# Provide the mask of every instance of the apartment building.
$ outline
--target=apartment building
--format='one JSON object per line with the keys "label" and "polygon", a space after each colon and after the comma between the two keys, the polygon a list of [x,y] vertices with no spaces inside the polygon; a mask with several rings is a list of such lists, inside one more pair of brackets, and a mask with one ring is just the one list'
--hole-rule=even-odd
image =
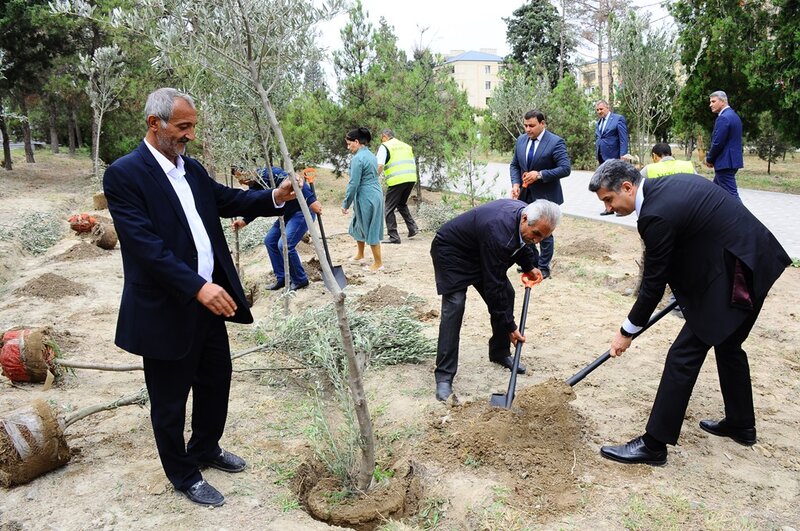
{"label": "apartment building", "polygon": [[469,105],[477,109],[485,109],[490,98],[499,81],[498,73],[502,65],[503,58],[497,55],[497,49],[481,49],[477,51],[454,50],[445,55],[445,68],[462,89],[467,92]]}

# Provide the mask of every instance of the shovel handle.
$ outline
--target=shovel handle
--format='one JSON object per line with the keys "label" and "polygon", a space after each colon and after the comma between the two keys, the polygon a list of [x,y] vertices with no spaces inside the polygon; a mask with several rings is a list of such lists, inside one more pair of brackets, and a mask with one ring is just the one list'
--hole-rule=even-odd
{"label": "shovel handle", "polygon": [[[601,365],[611,357],[610,349],[603,354],[566,381],[568,385],[573,386],[579,382]],[[672,310],[677,307],[677,301],[673,301],[660,311],[654,314],[643,328],[632,336],[632,339],[634,339],[643,333],[652,325],[658,321]]]}
{"label": "shovel handle", "polygon": [[[325,234],[322,218],[322,214],[317,214],[317,220],[319,225],[321,237],[326,257],[328,263],[330,268],[333,269],[332,261],[330,255]],[[309,183],[312,193],[315,193],[313,181],[313,176]]]}
{"label": "shovel handle", "polygon": [[[505,409],[510,409],[514,399],[517,375],[517,371],[520,363],[521,353],[523,342],[521,341],[517,341],[511,372],[508,389],[506,395]],[[520,334],[524,336],[525,327],[527,316],[531,290],[530,286],[525,288],[523,306],[519,328]]]}

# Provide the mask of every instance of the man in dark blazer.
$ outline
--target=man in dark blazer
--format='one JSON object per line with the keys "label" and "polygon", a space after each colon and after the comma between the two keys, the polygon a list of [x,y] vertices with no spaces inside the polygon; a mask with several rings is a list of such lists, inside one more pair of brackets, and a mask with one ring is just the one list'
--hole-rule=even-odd
{"label": "man in dark blazer", "polygon": [[[523,121],[525,133],[517,139],[515,150],[510,166],[510,173],[512,185],[511,197],[529,203],[539,199],[546,199],[559,205],[564,201],[560,180],[571,174],[571,165],[564,139],[546,130],[546,122],[544,114],[537,110],[531,110],[526,113]],[[538,268],[545,279],[550,277],[550,265],[554,252],[554,239],[551,235],[541,240],[538,262]]]}
{"label": "man in dark blazer", "polygon": [[[523,282],[533,284],[543,279],[537,267],[537,253],[534,245],[552,233],[560,218],[560,210],[557,204],[540,198],[529,205],[519,200],[501,199],[484,204],[460,215],[441,226],[434,238],[431,247],[437,291],[442,297],[442,301],[435,373],[437,400],[445,401],[452,393],[452,383],[457,371],[460,332],[466,301],[467,288],[472,285],[484,300],[489,310],[492,332],[489,342],[489,360],[511,370],[513,363],[510,353],[510,344],[524,340],[514,320],[514,290],[507,276],[507,269],[516,262],[523,270]],[[525,365],[519,364],[518,373],[525,374]]]}
{"label": "man in dark blazer", "polygon": [[[211,466],[231,473],[244,470],[245,460],[220,448],[219,443],[225,426],[232,369],[225,320],[244,323],[253,321],[220,224],[220,217],[279,215],[284,202],[295,198],[288,180],[278,189],[255,192],[238,190],[220,185],[209,176],[201,164],[185,155],[185,145],[194,139],[197,117],[192,99],[174,89],[162,88],[149,95],[145,109],[147,134],[136,150],[114,162],[104,174],[104,191],[121,245],[124,279],[115,343],[122,349],[143,357],[145,380],[151,404],[151,419],[158,452],[166,475],[175,488],[196,503],[209,506],[223,505],[224,497],[201,477],[200,466]],[[184,439],[186,403],[190,389],[193,395],[191,436],[187,446]]]}
{"label": "man in dark blazer", "polygon": [[739,195],[735,177],[738,169],[743,167],[742,128],[742,123],[738,115],[728,104],[728,97],[724,91],[716,91],[710,95],[710,107],[713,112],[718,115],[713,128],[711,145],[706,155],[706,166],[715,170],[713,182],[738,199]]}
{"label": "man in dark blazer", "polygon": [[[598,118],[595,131],[596,135],[596,157],[599,165],[609,159],[621,159],[624,155],[628,154],[628,144],[629,144],[627,123],[624,116],[611,112],[608,102],[601,100],[595,104],[596,113]],[[604,210],[599,215],[609,215],[612,213]]]}
{"label": "man in dark blazer", "polygon": [[791,261],[787,254],[768,229],[738,201],[719,187],[697,175],[677,174],[661,179],[643,179],[637,169],[622,161],[612,160],[601,165],[590,181],[589,189],[597,194],[609,210],[623,216],[637,211],[638,230],[645,244],[645,260],[640,292],[627,318],[611,341],[611,356],[619,356],[631,345],[631,336],[642,328],[663,296],[665,285],[669,284],[682,310],[686,322],[668,352],[662,377],[644,435],[618,446],[602,446],[601,453],[604,457],[624,463],[666,464],[667,444],[676,445],[693,388],[708,350],[714,346],[725,413],[721,421],[702,420],[699,427],[713,435],[727,437],[745,445],[755,444],[756,434],[752,390],[747,356],[742,346],[755,322],[770,288]]}

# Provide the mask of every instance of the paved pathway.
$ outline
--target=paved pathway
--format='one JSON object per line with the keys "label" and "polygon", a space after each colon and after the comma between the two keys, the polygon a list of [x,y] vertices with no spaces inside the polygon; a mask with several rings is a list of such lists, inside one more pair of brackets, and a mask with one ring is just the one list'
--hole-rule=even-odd
{"label": "paved pathway", "polygon": [[[766,226],[770,229],[792,258],[800,258],[800,195],[741,189],[739,193],[745,206]],[[570,176],[561,180],[565,201],[561,209],[566,214],[634,227],[637,223],[635,214],[623,217],[611,216],[599,216],[604,207],[595,194],[588,191],[588,183],[592,173],[587,171],[573,171]],[[487,174],[492,175],[499,174],[492,191],[498,197],[507,197],[510,189],[509,164],[490,163],[487,168]]]}

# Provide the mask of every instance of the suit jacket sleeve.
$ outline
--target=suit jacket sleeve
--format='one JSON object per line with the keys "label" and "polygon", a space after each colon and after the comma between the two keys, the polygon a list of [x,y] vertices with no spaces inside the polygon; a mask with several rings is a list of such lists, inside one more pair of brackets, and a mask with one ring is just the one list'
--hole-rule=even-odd
{"label": "suit jacket sleeve", "polygon": [[617,125],[617,129],[619,138],[619,143],[620,149],[619,158],[628,153],[629,147],[628,131],[626,119],[620,114]]}
{"label": "suit jacket sleeve", "polygon": [[522,167],[519,160],[520,152],[520,141],[519,138],[515,144],[514,153],[510,166],[510,175],[512,184],[520,184],[521,186],[522,180],[521,176],[522,172]]}
{"label": "suit jacket sleeve", "polygon": [[488,310],[491,316],[499,318],[505,325],[507,332],[512,332],[518,328],[514,320],[512,304],[506,294],[506,284],[508,280],[506,273],[510,261],[508,250],[498,243],[496,238],[486,238],[481,245],[480,254],[483,289]]}
{"label": "suit jacket sleeve", "polygon": [[721,153],[723,149],[722,140],[727,137],[730,124],[726,117],[719,116],[715,122],[714,128],[712,134],[712,138],[711,145],[707,153],[706,158],[707,162],[713,164],[717,158]]}
{"label": "suit jacket sleeve", "polygon": [[550,168],[540,171],[541,178],[544,183],[555,181],[570,175],[571,171],[571,163],[567,151],[566,145],[563,139],[559,138],[555,146],[552,151],[552,158],[556,168]]}
{"label": "suit jacket sleeve", "polygon": [[[152,279],[163,286],[166,291],[175,295],[184,302],[193,299],[206,281],[184,261],[175,256],[155,230],[148,215],[148,203],[143,190],[138,185],[138,180],[122,173],[117,166],[111,165],[104,174],[104,191],[121,244],[125,247],[126,254],[133,257],[143,270],[147,271]],[[178,226],[174,230],[184,230]]]}
{"label": "suit jacket sleeve", "polygon": [[676,240],[676,236],[674,228],[662,218],[655,216],[644,216],[638,221],[639,231],[644,241],[646,249],[643,276],[639,294],[628,316],[629,321],[636,326],[644,326],[647,322],[663,296],[669,273],[669,269]]}

